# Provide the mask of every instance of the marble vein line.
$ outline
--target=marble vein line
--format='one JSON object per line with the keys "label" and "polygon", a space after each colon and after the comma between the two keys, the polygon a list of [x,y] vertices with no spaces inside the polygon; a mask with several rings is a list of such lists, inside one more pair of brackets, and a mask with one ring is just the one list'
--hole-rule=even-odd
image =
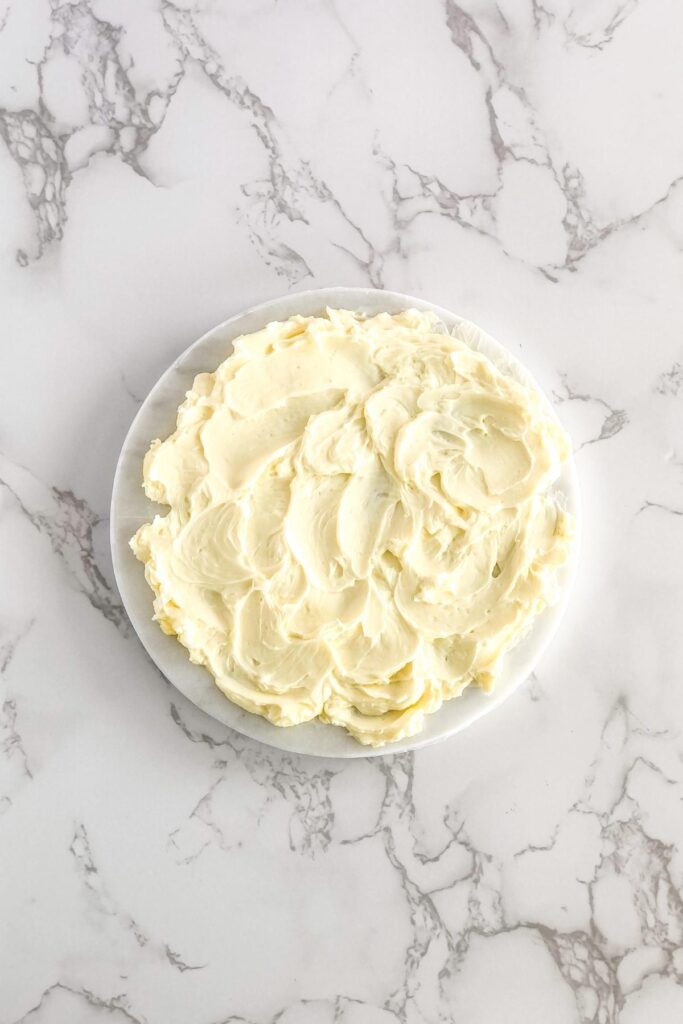
{"label": "marble vein line", "polygon": [[647,499],[641,506],[636,514],[639,514],[650,509],[658,509],[675,516],[683,516],[683,509],[678,509],[668,505],[658,502],[653,502]]}
{"label": "marble vein line", "polygon": [[655,390],[658,394],[665,396],[677,396],[683,389],[683,363],[676,362],[669,371],[662,373],[658,378],[656,383]]}
{"label": "marble vein line", "polygon": [[46,486],[25,468],[0,456],[0,485],[14,500],[22,515],[38,533],[47,538],[54,553],[94,609],[104,616],[124,636],[129,635],[129,623],[123,607],[99,566],[95,553],[93,531],[104,519],[71,490]]}
{"label": "marble vein line", "polygon": [[[61,141],[53,136],[44,122],[35,111],[12,112],[7,110],[0,110],[0,135],[22,172],[27,200],[34,211],[37,223],[37,255],[41,256],[49,243],[61,239],[66,215],[65,197],[70,175],[66,165]],[[29,257],[25,250],[21,249],[16,253],[17,262],[24,267],[29,263]]]}
{"label": "marble vein line", "polygon": [[582,33],[574,30],[571,25],[571,15],[562,23],[568,42],[577,46],[589,49],[602,50],[613,41],[615,34],[619,28],[637,8],[639,0],[623,0],[617,3],[611,16],[603,26],[599,26],[591,32]]}
{"label": "marble vein line", "polygon": [[29,779],[33,779],[33,773],[31,769],[28,756],[23,744],[22,738],[17,727],[17,714],[16,699],[5,699],[0,708],[0,750],[5,758],[11,758],[16,754],[22,766],[23,774]]}
{"label": "marble vein line", "polygon": [[163,958],[175,969],[181,972],[201,970],[206,964],[195,965],[189,964],[167,944],[157,942],[148,935],[131,915],[121,909],[109,893],[96,865],[87,831],[83,823],[77,823],[69,850],[74,859],[78,873],[95,907],[102,913],[116,920],[124,930],[132,934],[138,946],[142,948],[148,948]]}
{"label": "marble vein line", "polygon": [[[191,742],[205,745],[210,750],[221,750],[222,756],[212,762],[212,770],[218,773],[189,813],[186,824],[178,827],[169,835],[169,842],[177,851],[182,861],[188,863],[196,859],[209,842],[216,841],[221,849],[227,850],[232,847],[215,818],[213,810],[213,799],[216,792],[226,780],[233,764],[239,763],[258,786],[262,787],[268,801],[278,798],[286,801],[292,809],[289,827],[289,846],[294,851],[312,858],[330,846],[334,813],[329,793],[333,772],[325,768],[311,775],[301,763],[301,758],[283,755],[274,764],[269,749],[253,743],[234,733],[224,740],[216,740],[208,734],[194,731],[185,722],[177,706],[171,703],[171,717],[180,730]],[[202,822],[207,830],[206,841],[193,844],[190,854],[182,854],[186,846],[186,830],[192,831],[193,823]]]}
{"label": "marble vein line", "polygon": [[114,1021],[127,1021],[131,1024],[147,1024],[145,1018],[134,1015],[128,1008],[128,1002],[125,995],[117,995],[106,999],[99,996],[87,988],[77,988],[59,981],[46,988],[42,993],[38,1001],[29,1011],[16,1020],[11,1024],[28,1024],[42,1014],[44,1007],[48,1011],[56,995],[63,993],[74,997],[77,1006],[106,1011]]}
{"label": "marble vein line", "polygon": [[[8,694],[2,700],[0,707],[0,752],[7,761],[13,760],[19,764],[21,775],[29,780],[33,780],[34,776],[29,757],[20,730],[18,721],[19,715],[16,696]],[[11,665],[20,644],[29,633],[35,622],[33,617],[20,632],[0,645],[0,679],[3,691],[7,689],[6,680]],[[12,802],[11,797],[6,793],[0,799],[0,815]]]}
{"label": "marble vein line", "polygon": [[566,374],[561,374],[562,391],[554,391],[553,395],[558,403],[577,401],[583,403],[594,403],[602,407],[606,414],[598,435],[585,441],[578,447],[577,452],[587,446],[610,438],[621,432],[629,424],[629,417],[625,409],[618,409],[613,407],[603,399],[589,394],[575,392],[568,383]]}

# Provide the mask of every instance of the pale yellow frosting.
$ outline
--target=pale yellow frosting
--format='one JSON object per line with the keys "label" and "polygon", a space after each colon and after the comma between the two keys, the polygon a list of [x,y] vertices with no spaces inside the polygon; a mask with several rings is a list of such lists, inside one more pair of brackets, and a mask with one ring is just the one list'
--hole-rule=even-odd
{"label": "pale yellow frosting", "polygon": [[228,699],[282,727],[316,718],[345,727],[361,743],[375,746],[418,733],[427,715],[471,685],[494,687],[503,654],[524,636],[533,620],[556,595],[556,568],[565,560],[572,533],[571,519],[549,492],[571,447],[540,393],[503,372],[469,344],[475,332],[468,324],[447,335],[434,314],[414,310],[365,318],[346,310],[328,310],[325,317],[295,317],[234,341],[234,353],[212,373],[199,374],[179,411],[175,434],[153,442],[144,462],[144,488],[150,498],[171,508],[140,528],[130,543],[155,594],[155,620],[187,648],[192,661],[207,667]]}

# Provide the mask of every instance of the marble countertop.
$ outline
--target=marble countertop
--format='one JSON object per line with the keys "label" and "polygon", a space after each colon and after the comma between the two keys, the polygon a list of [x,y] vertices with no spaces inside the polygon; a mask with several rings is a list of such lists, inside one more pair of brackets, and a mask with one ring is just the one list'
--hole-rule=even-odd
{"label": "marble countertop", "polygon": [[[2,573],[0,631],[0,1021],[39,1024],[219,1024],[678,1024],[683,1018],[683,341],[683,149],[680,56],[683,10],[678,0],[288,0],[0,0],[0,320],[3,344],[0,479]],[[584,542],[578,582],[565,623],[537,673],[504,707],[452,740],[416,753],[344,763],[281,754],[235,735],[190,706],[154,669],[129,626],[111,577],[107,517],[113,470],[124,434],[144,395],[171,360],[208,327],[243,308],[281,293],[332,284],[373,285],[420,295],[471,318],[511,347],[554,395],[575,442],[584,500]]]}

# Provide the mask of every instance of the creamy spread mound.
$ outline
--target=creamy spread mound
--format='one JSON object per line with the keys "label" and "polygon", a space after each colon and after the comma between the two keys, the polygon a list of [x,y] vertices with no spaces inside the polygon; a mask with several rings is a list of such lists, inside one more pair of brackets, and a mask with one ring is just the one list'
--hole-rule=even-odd
{"label": "creamy spread mound", "polygon": [[178,413],[176,433],[153,442],[144,462],[144,487],[149,499],[169,506],[169,512],[142,526],[130,543],[155,594],[155,620],[187,648],[192,661],[209,669],[226,698],[282,727],[315,719],[345,727],[360,743],[376,746],[418,733],[427,715],[471,685],[493,688],[505,653],[524,636],[533,620],[555,597],[557,567],[566,559],[573,524],[549,490],[570,450],[569,440],[538,391],[518,382],[469,344],[477,330],[465,323],[449,336],[434,313],[413,311],[364,317],[349,311],[328,309],[325,317],[295,317],[234,341],[234,353],[212,373],[199,374]]}

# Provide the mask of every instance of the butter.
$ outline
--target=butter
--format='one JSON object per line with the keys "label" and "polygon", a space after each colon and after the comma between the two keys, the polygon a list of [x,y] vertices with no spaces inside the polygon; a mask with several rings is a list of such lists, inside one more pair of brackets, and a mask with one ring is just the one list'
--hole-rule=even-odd
{"label": "butter", "polygon": [[428,715],[471,685],[494,688],[505,655],[527,632],[536,616],[555,598],[557,568],[565,561],[572,538],[572,521],[549,491],[570,451],[569,441],[538,392],[506,374],[467,343],[467,325],[447,335],[434,314],[412,310],[367,318],[341,309],[320,317],[295,317],[234,341],[234,353],[212,373],[199,374],[179,411],[176,431],[164,441],[154,441],[144,460],[144,487],[149,499],[169,506],[169,512],[142,526],[130,542],[154,593],[154,619],[187,648],[192,661],[209,669],[227,699],[281,727],[316,719],[346,728],[360,743],[375,746],[417,734]]}

